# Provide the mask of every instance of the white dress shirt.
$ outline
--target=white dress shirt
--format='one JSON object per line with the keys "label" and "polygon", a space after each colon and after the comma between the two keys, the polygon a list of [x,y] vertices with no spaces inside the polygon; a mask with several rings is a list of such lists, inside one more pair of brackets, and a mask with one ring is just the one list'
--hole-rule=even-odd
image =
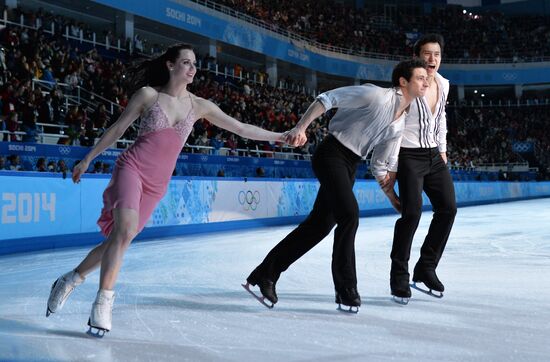
{"label": "white dress shirt", "polygon": [[317,100],[321,102],[327,111],[332,108],[339,108],[331,120],[329,126],[329,132],[340,142],[354,153],[364,158],[373,150],[373,160],[378,159],[376,173],[381,174],[386,174],[388,170],[396,169],[401,135],[404,128],[406,112],[395,121],[394,118],[403,94],[398,88],[384,88],[371,84],[363,84],[365,85],[344,87],[325,92],[317,96]]}
{"label": "white dress shirt", "polygon": [[419,97],[411,103],[409,111],[405,121],[405,127],[402,138],[401,147],[406,148],[438,148],[440,152],[446,152],[446,136],[447,130],[445,106],[449,90],[449,81],[441,76],[438,72],[435,76],[439,91],[438,100],[435,109],[435,113],[431,112],[429,105],[425,97]]}

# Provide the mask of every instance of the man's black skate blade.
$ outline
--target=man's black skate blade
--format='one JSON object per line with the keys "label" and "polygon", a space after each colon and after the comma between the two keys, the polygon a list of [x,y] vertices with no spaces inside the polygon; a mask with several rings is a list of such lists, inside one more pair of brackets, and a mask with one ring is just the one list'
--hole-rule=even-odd
{"label": "man's black skate blade", "polygon": [[257,295],[250,289],[249,284],[250,283],[245,283],[247,284],[241,284],[241,286],[253,296],[256,300],[269,309],[271,309],[274,307],[274,303],[270,305],[265,302],[265,297],[260,297]]}
{"label": "man's black skate blade", "polygon": [[48,317],[52,314],[54,313],[50,311],[49,307],[47,307],[46,316],[47,317]]}
{"label": "man's black skate blade", "polygon": [[[109,332],[109,330],[93,326],[91,324],[89,319],[87,325],[88,323],[89,328],[86,334],[95,338],[103,338],[106,332]],[[95,333],[93,330],[94,328],[96,331]]]}
{"label": "man's black skate blade", "polygon": [[[338,304],[338,307],[335,309],[339,311],[339,312],[351,314],[358,314],[359,308],[358,306],[344,306],[349,308],[347,309],[342,308],[341,304]],[[353,309],[354,308],[356,309]]]}
{"label": "man's black skate blade", "polygon": [[439,295],[434,293],[431,289],[424,289],[416,285],[416,281],[415,283],[410,284],[411,288],[415,289],[423,293],[435,298],[440,299],[444,296],[442,292],[438,292],[439,294]]}
{"label": "man's black skate blade", "polygon": [[400,305],[408,305],[410,298],[402,297],[398,297],[394,295],[392,295],[392,301]]}

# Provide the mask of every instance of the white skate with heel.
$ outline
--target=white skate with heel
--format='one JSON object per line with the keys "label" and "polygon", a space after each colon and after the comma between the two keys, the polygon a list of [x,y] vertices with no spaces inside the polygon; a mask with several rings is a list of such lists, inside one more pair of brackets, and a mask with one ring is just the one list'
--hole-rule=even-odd
{"label": "white skate with heel", "polygon": [[85,278],[81,277],[79,273],[73,270],[58,278],[53,284],[50,293],[47,304],[47,308],[46,317],[62,309],[67,299],[76,287],[84,282]]}
{"label": "white skate with heel", "polygon": [[[96,299],[93,304],[90,317],[88,323],[89,329],[86,333],[92,336],[100,338],[104,336],[106,332],[111,331],[112,321],[112,311],[114,300],[114,291],[112,290],[100,289],[97,294]],[[95,333],[93,329],[97,330]]]}

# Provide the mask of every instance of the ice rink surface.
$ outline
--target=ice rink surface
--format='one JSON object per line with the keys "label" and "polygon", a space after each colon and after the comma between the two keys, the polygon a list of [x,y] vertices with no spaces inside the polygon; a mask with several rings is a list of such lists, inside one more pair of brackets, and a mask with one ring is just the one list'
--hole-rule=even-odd
{"label": "ice rink surface", "polygon": [[[272,311],[263,307],[239,285],[277,242],[294,228],[289,226],[189,236],[136,243],[128,250],[117,286],[112,331],[100,340],[85,334],[90,309],[98,287],[98,272],[94,273],[73,293],[62,311],[46,318],[46,302],[52,282],[59,276],[77,265],[90,248],[68,249],[0,257],[0,361],[370,361],[541,361],[550,359],[550,198],[528,201],[461,208],[438,271],[446,289],[444,298],[439,300],[415,291],[409,305],[401,306],[391,300],[389,289],[390,248],[396,216],[361,218],[356,244],[358,288],[364,302],[357,316],[336,311],[330,266],[331,260],[332,234],[283,274],[277,285],[279,302]],[[413,245],[410,268],[414,266],[432,214],[428,211],[423,217]]]}

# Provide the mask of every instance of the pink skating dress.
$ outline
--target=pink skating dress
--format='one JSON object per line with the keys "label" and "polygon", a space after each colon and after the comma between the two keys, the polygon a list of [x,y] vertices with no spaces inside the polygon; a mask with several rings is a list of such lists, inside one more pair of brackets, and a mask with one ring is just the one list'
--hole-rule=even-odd
{"label": "pink skating dress", "polygon": [[137,139],[128,149],[121,153],[116,161],[111,180],[103,194],[103,207],[100,217],[97,222],[103,235],[108,236],[112,230],[114,222],[112,210],[116,208],[129,208],[137,211],[139,215],[138,233],[142,230],[150,217],[160,199],[164,196],[178,157],[192,128],[195,121],[195,115],[192,107],[186,118],[177,122],[172,128],[165,113],[162,109],[157,99],[154,104],[141,116],[139,133]]}

